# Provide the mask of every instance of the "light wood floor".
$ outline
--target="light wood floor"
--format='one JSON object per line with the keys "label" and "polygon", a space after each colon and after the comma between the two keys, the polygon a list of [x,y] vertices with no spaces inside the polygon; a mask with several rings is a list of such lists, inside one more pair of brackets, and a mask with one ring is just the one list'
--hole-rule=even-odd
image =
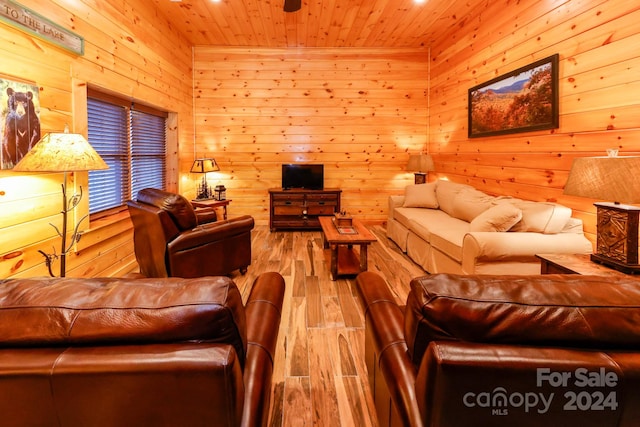
{"label": "light wood floor", "polygon": [[[257,226],[252,233],[252,264],[244,277],[235,272],[232,277],[246,298],[254,279],[264,271],[278,271],[286,280],[286,290],[275,363],[270,426],[330,426],[378,426],[368,382],[364,358],[364,318],[355,287],[355,278],[330,279],[327,255],[322,246],[320,231],[282,231],[272,232],[265,226]],[[384,226],[370,225],[370,229],[379,240],[369,247],[368,270],[381,273],[400,303],[406,301],[410,279],[426,273],[401,253],[396,245],[386,237]]]}

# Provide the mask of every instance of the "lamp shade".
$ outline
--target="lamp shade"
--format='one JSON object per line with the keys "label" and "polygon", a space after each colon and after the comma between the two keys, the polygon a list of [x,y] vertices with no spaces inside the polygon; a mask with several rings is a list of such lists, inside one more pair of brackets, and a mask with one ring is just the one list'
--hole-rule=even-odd
{"label": "lamp shade", "polygon": [[573,161],[567,182],[564,189],[564,194],[628,204],[640,202],[640,182],[637,178],[640,168],[640,156],[603,156],[601,157],[587,157],[577,158]]}
{"label": "lamp shade", "polygon": [[199,159],[195,159],[190,171],[192,173],[204,173],[216,171],[220,171],[220,169],[214,158],[203,158]]}
{"label": "lamp shade", "polygon": [[27,153],[13,169],[15,171],[40,172],[53,172],[82,171],[108,169],[108,165],[104,161],[88,142],[83,135],[65,132],[63,133],[48,133]]}
{"label": "lamp shade", "polygon": [[407,171],[414,172],[426,172],[434,170],[434,165],[433,160],[431,156],[427,154],[417,154],[413,155],[410,155],[409,160],[407,164]]}

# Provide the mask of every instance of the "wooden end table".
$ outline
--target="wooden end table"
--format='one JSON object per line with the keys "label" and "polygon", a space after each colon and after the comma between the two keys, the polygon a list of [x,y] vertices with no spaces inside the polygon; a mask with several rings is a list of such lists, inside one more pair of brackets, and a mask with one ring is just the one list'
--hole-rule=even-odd
{"label": "wooden end table", "polygon": [[231,199],[219,200],[211,199],[207,199],[199,200],[195,199],[191,201],[192,206],[196,207],[205,208],[215,208],[222,207],[223,211],[223,219],[226,220],[227,218],[227,207],[232,200]]}
{"label": "wooden end table", "polygon": [[[354,218],[351,227],[354,233],[341,233],[335,225],[333,216],[320,216],[319,221],[322,229],[323,243],[323,247],[330,250],[330,269],[332,281],[341,275],[354,275],[367,270],[368,266],[368,258],[367,251],[368,245],[378,240],[361,222]],[[359,245],[359,257],[353,246]]]}
{"label": "wooden end table", "polygon": [[569,274],[592,275],[627,276],[626,274],[603,265],[593,262],[588,254],[537,254],[536,257],[540,259],[541,267],[541,274]]}

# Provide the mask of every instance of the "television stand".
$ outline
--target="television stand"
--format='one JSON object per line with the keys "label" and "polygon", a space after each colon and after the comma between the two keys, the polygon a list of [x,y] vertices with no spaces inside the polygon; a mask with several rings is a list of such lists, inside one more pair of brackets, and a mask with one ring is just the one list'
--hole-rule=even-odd
{"label": "television stand", "polygon": [[293,188],[286,189],[280,188],[269,189],[270,201],[270,221],[269,223],[271,231],[286,229],[321,229],[320,223],[318,218],[321,216],[332,216],[336,212],[340,212],[341,189],[329,188],[321,190],[316,190]]}

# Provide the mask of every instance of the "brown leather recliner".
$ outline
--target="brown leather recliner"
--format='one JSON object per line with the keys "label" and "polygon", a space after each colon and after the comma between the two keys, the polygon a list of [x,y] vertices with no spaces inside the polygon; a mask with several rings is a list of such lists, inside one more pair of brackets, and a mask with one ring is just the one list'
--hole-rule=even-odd
{"label": "brown leather recliner", "polygon": [[125,279],[113,278],[49,278],[0,280],[0,387],[1,426],[111,427],[115,426],[166,427],[184,426],[231,427],[263,427],[268,423],[274,358],[285,288],[284,278],[276,272],[262,273],[255,281],[243,306],[241,292],[229,277]]}
{"label": "brown leather recliner", "polygon": [[254,219],[250,216],[246,215],[226,220],[217,220],[213,210],[195,210],[189,201],[181,195],[157,189],[147,188],[138,192],[137,199],[128,201],[128,207],[134,227],[134,244],[135,254],[142,274],[147,277],[196,277],[225,275],[237,269],[244,275],[251,262],[251,231],[254,227]]}
{"label": "brown leather recliner", "polygon": [[640,280],[634,277],[620,277],[565,275],[509,276],[462,276],[439,274],[412,279],[406,308],[399,305],[382,277],[373,272],[364,272],[357,277],[357,288],[365,309],[365,358],[380,426],[427,427],[514,427],[566,426],[595,427],[637,427],[640,419]]}

